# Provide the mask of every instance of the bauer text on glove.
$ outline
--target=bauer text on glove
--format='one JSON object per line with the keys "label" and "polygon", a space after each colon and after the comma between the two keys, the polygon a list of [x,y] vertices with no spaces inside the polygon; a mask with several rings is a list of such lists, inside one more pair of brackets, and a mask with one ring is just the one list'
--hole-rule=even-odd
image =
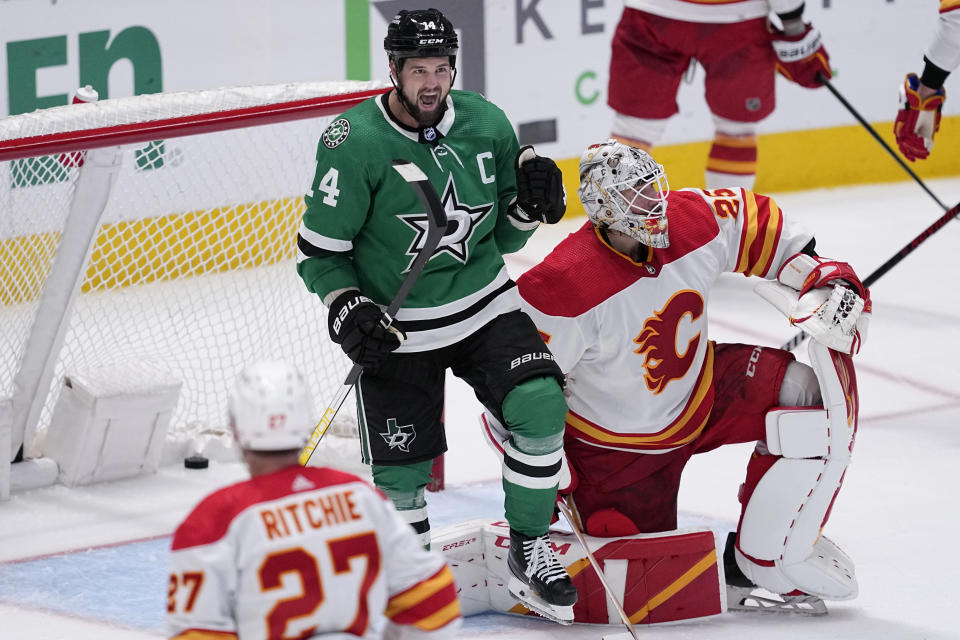
{"label": "bauer text on glove", "polygon": [[348,290],[337,297],[330,305],[328,319],[330,338],[340,346],[352,361],[366,368],[378,367],[387,355],[398,348],[406,336],[396,325],[384,326],[385,317],[379,307],[356,290]]}
{"label": "bauer text on glove", "polygon": [[789,80],[807,88],[817,88],[823,85],[818,76],[821,74],[828,79],[832,77],[828,55],[822,44],[820,32],[809,24],[801,24],[794,26],[785,26],[784,30],[774,30],[772,44],[778,60],[776,70]]}

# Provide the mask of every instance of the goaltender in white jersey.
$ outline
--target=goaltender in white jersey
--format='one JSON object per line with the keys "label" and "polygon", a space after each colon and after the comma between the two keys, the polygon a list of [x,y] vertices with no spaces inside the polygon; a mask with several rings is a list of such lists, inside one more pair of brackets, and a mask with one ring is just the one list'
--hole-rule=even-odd
{"label": "goaltender in white jersey", "polygon": [[[567,378],[565,452],[574,473],[570,500],[586,534],[603,537],[670,531],[677,528],[677,498],[682,472],[691,456],[731,443],[758,442],[739,495],[743,509],[728,551],[727,577],[789,597],[843,600],[857,595],[852,561],[821,533],[848,464],[856,430],[856,381],[850,355],[859,352],[870,311],[869,294],[849,264],[817,256],[812,233],[785,216],[772,198],[740,188],[670,190],[663,167],[644,151],[612,140],[588,148],[581,157],[579,194],[590,221],[559,244],[550,255],[517,279],[524,304]],[[708,338],[707,306],[710,292],[724,271],[760,277],[765,297],[814,338],[810,348],[812,367],[799,362],[787,351],[755,345],[715,343]]]}
{"label": "goaltender in white jersey", "polygon": [[545,261],[525,273],[520,284],[526,312],[533,318],[562,370],[567,373],[568,435],[594,446],[646,452],[663,452],[688,444],[702,432],[714,403],[715,347],[708,337],[707,305],[710,291],[724,271],[774,278],[782,266],[813,240],[810,231],[784,218],[774,199],[739,188],[711,190],[687,189],[669,192],[670,247],[642,247],[643,255],[629,256],[602,239],[609,234],[588,223],[561,243]]}
{"label": "goaltender in white jersey", "polygon": [[452,576],[441,556],[425,551],[382,493],[355,476],[330,469],[300,467],[297,458],[313,426],[307,389],[296,370],[281,363],[265,362],[251,366],[240,375],[230,408],[231,424],[253,478],[220,490],[205,498],[177,529],[173,537],[167,607],[169,637],[194,640],[212,639],[269,640],[288,638],[367,638],[441,640],[454,636],[460,624],[460,611]]}

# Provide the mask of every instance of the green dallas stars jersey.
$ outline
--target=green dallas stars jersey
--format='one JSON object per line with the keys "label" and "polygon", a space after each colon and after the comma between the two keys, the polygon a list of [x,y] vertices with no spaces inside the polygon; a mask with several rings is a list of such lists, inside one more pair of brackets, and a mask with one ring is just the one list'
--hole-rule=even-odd
{"label": "green dallas stars jersey", "polygon": [[[318,145],[316,172],[311,191],[305,196],[306,207],[299,233],[297,270],[309,290],[322,298],[332,291],[354,286],[384,308],[392,300],[426,236],[427,216],[414,192],[392,168],[393,158],[409,159],[424,171],[439,195],[449,219],[447,231],[396,317],[408,336],[399,351],[421,351],[446,346],[466,337],[500,314],[520,308],[518,293],[504,266],[502,255],[521,249],[534,228],[516,228],[507,215],[507,207],[516,196],[515,161],[520,146],[505,113],[476,93],[454,90],[447,99],[447,111],[434,130],[412,131],[397,123],[387,108],[387,94],[370,99],[345,112],[326,129]],[[432,144],[422,140],[421,136],[437,138]]]}

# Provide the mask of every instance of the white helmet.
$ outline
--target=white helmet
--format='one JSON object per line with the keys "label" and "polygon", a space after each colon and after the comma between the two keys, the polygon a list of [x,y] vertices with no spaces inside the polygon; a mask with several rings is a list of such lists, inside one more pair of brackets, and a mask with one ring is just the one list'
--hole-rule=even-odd
{"label": "white helmet", "polygon": [[283,362],[263,361],[249,366],[239,375],[229,401],[230,423],[237,441],[243,449],[259,451],[273,451],[299,449],[305,445],[312,430],[313,413],[311,400],[304,379],[294,367]]}
{"label": "white helmet", "polygon": [[588,217],[595,226],[621,232],[650,247],[665,248],[669,246],[666,212],[669,187],[663,166],[659,164],[645,151],[611,139],[588,147],[581,156],[579,167],[580,185],[578,192]]}

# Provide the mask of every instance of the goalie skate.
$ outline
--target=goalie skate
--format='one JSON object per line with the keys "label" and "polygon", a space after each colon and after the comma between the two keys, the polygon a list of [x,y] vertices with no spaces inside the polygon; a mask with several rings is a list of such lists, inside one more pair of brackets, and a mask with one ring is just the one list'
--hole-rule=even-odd
{"label": "goalie skate", "polygon": [[742,572],[736,562],[734,555],[734,547],[735,533],[729,533],[724,552],[724,566],[727,596],[727,610],[731,611],[818,616],[826,615],[828,611],[824,601],[819,597],[807,594],[791,595],[776,594],[753,584]]}
{"label": "goalie skate", "polygon": [[507,563],[511,573],[508,588],[509,593],[530,609],[543,617],[564,625],[572,624],[574,617],[573,606],[577,600],[577,591],[565,569],[551,547],[548,536],[529,537],[510,529],[510,548]]}

